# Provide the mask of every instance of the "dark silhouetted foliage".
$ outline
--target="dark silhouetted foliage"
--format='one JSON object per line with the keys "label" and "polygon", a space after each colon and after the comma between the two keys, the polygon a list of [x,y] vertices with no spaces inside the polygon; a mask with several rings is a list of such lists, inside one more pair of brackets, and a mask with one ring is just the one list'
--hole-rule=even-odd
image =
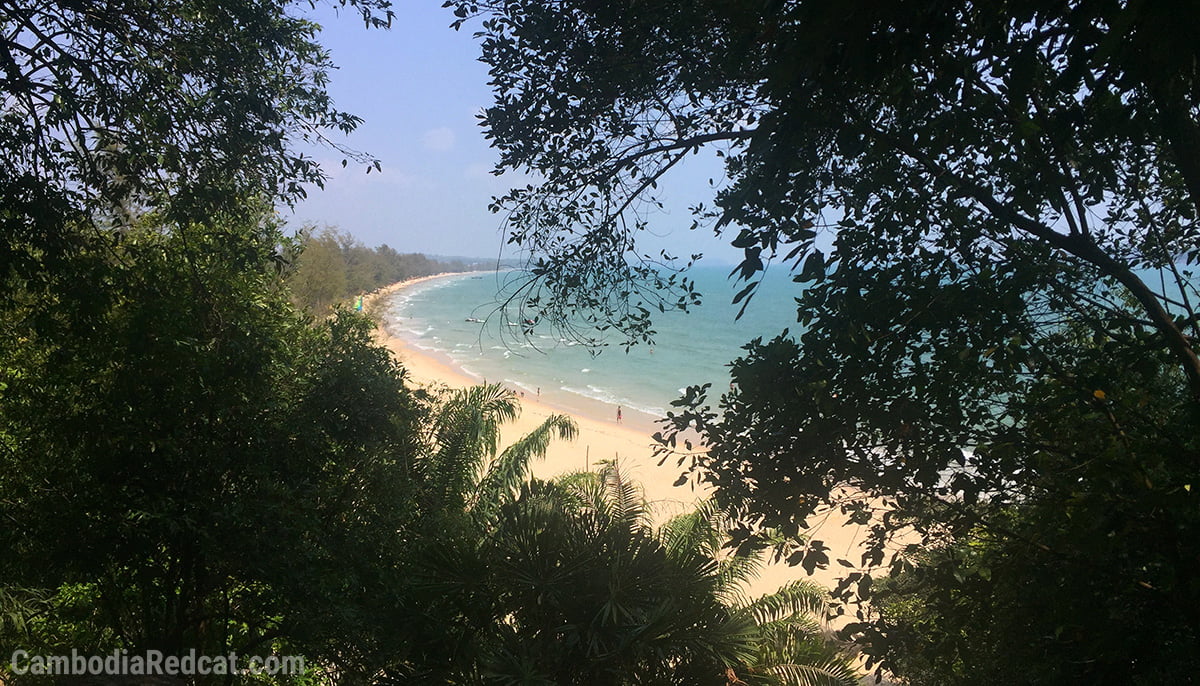
{"label": "dark silhouetted foliage", "polygon": [[[870,598],[880,566],[928,565],[979,545],[1005,553],[1074,538],[1076,547],[1004,567],[1003,588],[1058,592],[1052,618],[1079,617],[1059,638],[977,634],[981,661],[1004,644],[1043,648],[1041,661],[1014,649],[1007,664],[1015,680],[1185,680],[1169,650],[1196,653],[1194,619],[1185,608],[1200,607],[1200,589],[1185,569],[1195,568],[1199,465],[1194,437],[1200,428],[1199,293],[1190,270],[1200,259],[1200,80],[1194,3],[1030,2],[995,4],[960,2],[555,2],[451,2],[460,21],[477,27],[496,97],[483,122],[507,169],[533,169],[539,181],[496,200],[513,243],[533,251],[529,291],[545,316],[567,326],[612,324],[633,340],[646,335],[651,305],[689,303],[689,287],[649,297],[639,287],[674,286],[637,247],[660,179],[701,147],[715,147],[725,160],[726,179],[710,207],[695,207],[697,226],[721,231],[745,257],[735,272],[744,302],[767,265],[791,270],[797,285],[797,327],[773,340],[754,340],[733,367],[734,390],[711,400],[706,387],[688,390],[663,437],[673,447],[679,431],[700,431],[707,450],[681,456],[681,462],[743,516],[745,541],[770,527],[794,534],[845,485],[862,497],[843,506],[852,523],[870,526],[873,548],[847,566],[838,594],[846,600]],[[958,575],[933,572],[924,600],[940,600],[969,588]],[[818,540],[792,558],[809,568],[836,563]],[[850,628],[879,645],[889,626],[865,618]],[[898,536],[914,544],[906,553],[887,543]],[[1143,651],[1161,636],[1170,649]],[[1018,632],[1020,610],[1004,626]]]}

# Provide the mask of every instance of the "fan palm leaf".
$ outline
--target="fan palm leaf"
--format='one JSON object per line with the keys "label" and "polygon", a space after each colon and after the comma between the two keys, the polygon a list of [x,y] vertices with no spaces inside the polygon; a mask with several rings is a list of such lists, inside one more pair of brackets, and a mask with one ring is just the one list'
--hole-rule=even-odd
{"label": "fan palm leaf", "polygon": [[822,685],[855,683],[853,669],[824,629],[825,591],[812,583],[794,582],[771,594],[752,599],[746,593],[747,582],[759,574],[765,546],[738,552],[727,546],[730,521],[725,511],[709,502],[656,528],[643,492],[617,461],[599,462],[597,471],[569,474],[548,482],[530,478],[530,464],[545,455],[552,439],[575,437],[577,428],[567,416],[550,416],[533,431],[501,451],[501,427],[518,416],[519,403],[513,394],[494,384],[448,393],[431,414],[431,449],[423,469],[443,496],[439,506],[450,516],[434,525],[446,549],[426,556],[424,589],[452,595],[458,639],[473,647],[458,676],[469,681],[484,675],[498,683],[729,683]]}
{"label": "fan palm leaf", "polygon": [[798,616],[822,616],[828,608],[829,596],[827,589],[813,582],[802,580],[793,580],[772,593],[761,596],[739,609],[752,615],[757,623],[764,625]]}
{"label": "fan palm leaf", "polygon": [[604,460],[600,464],[599,474],[604,487],[608,516],[627,527],[630,532],[648,530],[650,526],[649,512],[646,501],[638,484],[626,477],[617,460]]}
{"label": "fan palm leaf", "polygon": [[853,668],[841,660],[831,659],[822,663],[814,664],[786,664],[776,665],[767,670],[773,679],[763,683],[787,684],[797,686],[857,686],[859,679]]}
{"label": "fan palm leaf", "polygon": [[450,509],[465,508],[468,499],[475,491],[490,462],[498,453],[501,426],[519,415],[519,402],[516,395],[500,386],[493,384],[450,390],[443,395],[435,406],[430,418],[429,438],[430,448],[420,467],[425,480],[443,501],[442,505]]}
{"label": "fan palm leaf", "polygon": [[851,661],[842,651],[824,622],[829,596],[825,587],[806,581],[792,581],[772,593],[751,599],[746,592],[747,584],[760,574],[767,544],[736,552],[727,546],[730,519],[722,508],[710,501],[701,504],[692,512],[675,517],[661,527],[658,533],[665,547],[676,555],[701,554],[715,560],[714,593],[726,604],[732,615],[753,631],[754,654],[731,667],[730,677],[746,684],[856,684],[857,677]]}
{"label": "fan palm leaf", "polygon": [[736,609],[738,613],[750,619],[758,629],[756,654],[753,660],[747,661],[745,683],[782,684],[796,686],[823,686],[828,685],[851,686],[858,683],[858,676],[848,655],[843,651],[824,621],[829,597],[827,589],[812,582],[797,579]]}

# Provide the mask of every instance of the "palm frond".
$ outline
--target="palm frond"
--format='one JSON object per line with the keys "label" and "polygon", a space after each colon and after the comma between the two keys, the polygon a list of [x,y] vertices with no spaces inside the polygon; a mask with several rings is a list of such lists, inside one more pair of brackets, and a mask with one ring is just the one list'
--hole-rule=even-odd
{"label": "palm frond", "polygon": [[[673,518],[660,528],[658,535],[665,548],[680,559],[699,554],[713,561],[711,584],[712,591],[742,625],[752,629],[753,656],[740,658],[731,669],[749,684],[856,684],[857,676],[853,664],[824,621],[829,598],[827,589],[812,582],[801,580],[792,581],[774,592],[752,599],[746,593],[747,586],[761,571],[771,546],[766,542],[747,551],[736,551],[728,547],[730,519],[727,512],[711,502],[705,502],[692,512]],[[780,538],[775,543],[782,545],[795,544],[795,539]]]}
{"label": "palm frond", "polygon": [[790,617],[806,615],[823,616],[828,607],[829,593],[827,589],[813,582],[805,580],[795,580],[786,584],[774,592],[760,596],[742,609],[752,615],[759,624],[774,622]]}
{"label": "palm frond", "polygon": [[833,658],[817,664],[785,664],[772,666],[767,671],[779,680],[779,683],[791,686],[857,686],[859,680],[854,668],[843,659]]}
{"label": "palm frond", "polygon": [[488,463],[498,452],[501,425],[516,418],[519,412],[519,402],[514,394],[498,385],[484,385],[450,391],[440,399],[431,415],[431,450],[421,464],[422,472],[428,482],[439,486],[445,497],[462,501],[474,491]]}
{"label": "palm frond", "polygon": [[622,522],[631,531],[648,529],[648,511],[645,499],[638,485],[624,475],[617,460],[606,461],[601,462],[600,474],[605,487],[606,499],[610,507],[610,515],[614,521]]}
{"label": "palm frond", "polygon": [[520,406],[516,394],[496,384],[469,387],[455,392],[443,408],[452,421],[442,426],[454,433],[467,432],[486,455],[493,456],[499,452],[500,426],[514,420],[519,416]]}
{"label": "palm frond", "polygon": [[488,462],[485,473],[479,481],[471,505],[472,509],[482,502],[498,502],[506,496],[511,496],[529,476],[529,464],[534,460],[544,457],[552,440],[556,437],[565,440],[572,440],[578,435],[578,428],[573,419],[565,415],[551,415],[538,427],[504,450],[502,454]]}
{"label": "palm frond", "polygon": [[746,555],[731,554],[723,557],[719,560],[718,572],[723,596],[728,604],[735,607],[744,607],[752,602],[745,592],[746,586],[760,575],[764,565],[764,558],[760,552]]}
{"label": "palm frond", "polygon": [[587,513],[593,516],[599,513],[606,513],[609,508],[606,498],[605,484],[598,473],[590,471],[579,471],[561,475],[553,479],[553,484],[562,491],[562,496],[565,503],[569,503],[573,511],[581,514]]}
{"label": "palm frond", "polygon": [[723,518],[716,505],[711,501],[703,501],[693,511],[673,517],[659,528],[660,537],[669,551],[694,550],[702,551],[716,558],[726,536],[723,526]]}

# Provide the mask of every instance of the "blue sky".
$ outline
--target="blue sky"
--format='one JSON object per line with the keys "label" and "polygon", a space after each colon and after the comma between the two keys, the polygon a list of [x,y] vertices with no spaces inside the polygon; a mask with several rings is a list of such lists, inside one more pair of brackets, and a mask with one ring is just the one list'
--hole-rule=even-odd
{"label": "blue sky", "polygon": [[[328,88],[339,108],[364,118],[366,122],[343,143],[381,159],[383,172],[367,174],[359,164],[341,168],[342,157],[336,150],[316,148],[310,151],[330,176],[325,189],[310,189],[309,198],[284,215],[293,230],[306,223],[337,226],[369,245],[386,244],[405,252],[486,257],[511,256],[505,249],[498,216],[486,211],[489,199],[526,180],[488,174],[496,159],[476,121],[476,114],[491,102],[486,66],[477,61],[478,50],[470,23],[457,33],[449,28],[453,15],[434,1],[396,3],[397,16],[391,31],[367,30],[352,10],[338,15],[330,8],[320,7],[309,15],[324,27],[321,38],[338,67]],[[704,252],[710,262],[735,262],[739,253],[706,232],[687,232],[692,219],[686,208],[698,201],[712,203],[708,179],[720,173],[719,165],[702,157],[689,169],[682,169],[662,186],[666,210],[651,219],[655,236],[644,243],[646,250],[667,247],[677,254]]]}

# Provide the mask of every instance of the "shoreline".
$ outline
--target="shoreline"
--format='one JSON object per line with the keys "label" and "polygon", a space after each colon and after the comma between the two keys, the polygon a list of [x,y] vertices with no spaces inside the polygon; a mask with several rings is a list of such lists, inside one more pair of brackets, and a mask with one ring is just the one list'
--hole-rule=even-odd
{"label": "shoreline", "polygon": [[[653,417],[623,407],[624,421],[618,425],[606,402],[593,401],[594,407],[580,407],[586,403],[562,403],[527,392],[520,399],[521,411],[517,419],[502,430],[502,440],[506,445],[531,431],[553,414],[566,414],[578,424],[579,434],[574,441],[552,441],[545,458],[530,466],[534,476],[545,479],[571,472],[592,469],[599,460],[617,459],[624,473],[640,484],[659,521],[688,510],[707,497],[709,492],[691,488],[691,484],[674,485],[683,471],[671,459],[659,467],[653,453]],[[376,322],[376,341],[391,351],[405,368],[408,379],[419,386],[459,388],[476,385],[482,382],[457,366],[448,356],[419,348],[388,327],[395,324],[379,310],[381,305],[400,291],[428,281],[470,273],[460,272],[426,276],[386,286],[364,298],[364,308]],[[515,392],[522,390],[508,387]]]}
{"label": "shoreline", "polygon": [[[663,428],[659,423],[663,417],[633,408],[567,392],[556,388],[547,388],[540,394],[533,387],[515,382],[502,384],[520,395],[522,402],[530,402],[561,414],[589,418],[601,424],[610,424],[617,428],[626,428],[649,437]],[[396,321],[378,309],[376,304],[405,289],[431,281],[469,274],[491,274],[491,269],[471,272],[450,272],[420,277],[384,287],[364,299],[364,308],[375,320],[378,328],[382,330],[410,355],[427,359],[434,366],[438,367],[437,373],[422,381],[437,380],[448,381],[453,378],[453,386],[475,385],[487,382],[486,378],[460,366],[447,353],[422,347],[404,336],[394,333]],[[623,416],[620,424],[616,423],[616,411],[620,406]]]}
{"label": "shoreline", "polygon": [[[711,494],[710,486],[698,487],[692,479],[679,483],[683,470],[671,456],[660,466],[653,453],[653,421],[627,420],[635,411],[626,408],[627,421],[620,424],[607,415],[609,404],[593,400],[604,412],[604,417],[586,409],[552,402],[527,393],[520,400],[520,412],[516,420],[502,429],[501,442],[506,446],[535,428],[552,414],[566,414],[577,422],[579,433],[573,441],[553,440],[544,459],[530,465],[534,477],[546,479],[581,470],[592,470],[598,461],[617,458],[625,475],[639,484],[657,525],[675,515],[690,511]],[[455,272],[420,277],[386,286],[364,297],[364,310],[375,320],[375,341],[391,351],[403,366],[408,380],[417,386],[456,388],[478,385],[481,381],[455,365],[449,356],[422,349],[388,330],[389,320],[377,308],[386,299],[407,288],[433,280],[473,272]],[[867,532],[863,526],[843,526],[847,518],[835,508],[816,514],[806,534],[824,541],[830,557],[830,566],[809,576],[799,567],[792,567],[782,562],[766,562],[757,578],[746,587],[752,595],[770,592],[793,580],[806,579],[833,589],[839,576],[850,571],[833,562],[838,558],[858,561],[862,551],[861,544]]]}

